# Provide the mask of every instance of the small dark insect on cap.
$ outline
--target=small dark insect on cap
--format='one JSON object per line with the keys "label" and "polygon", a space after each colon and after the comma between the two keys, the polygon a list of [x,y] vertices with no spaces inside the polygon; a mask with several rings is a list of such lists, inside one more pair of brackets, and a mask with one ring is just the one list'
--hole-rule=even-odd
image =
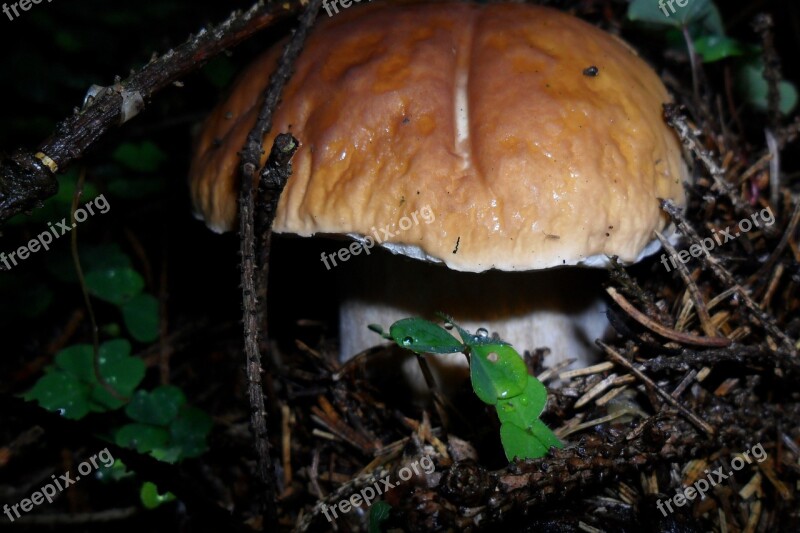
{"label": "small dark insect on cap", "polygon": [[597,67],[593,65],[583,70],[583,73],[585,76],[589,76],[593,77],[598,75],[599,71]]}

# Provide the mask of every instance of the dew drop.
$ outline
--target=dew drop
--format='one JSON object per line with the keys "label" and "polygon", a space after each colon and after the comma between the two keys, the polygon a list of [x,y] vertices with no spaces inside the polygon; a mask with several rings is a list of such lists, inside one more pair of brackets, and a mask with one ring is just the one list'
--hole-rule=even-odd
{"label": "dew drop", "polygon": [[480,328],[476,331],[476,335],[481,338],[487,338],[489,334],[488,330],[485,328]]}
{"label": "dew drop", "polygon": [[66,410],[67,409],[61,408],[60,408],[56,411],[58,411],[59,415],[64,416],[65,416]]}
{"label": "dew drop", "polygon": [[492,352],[487,355],[487,358],[490,362],[495,363],[498,361],[499,357],[497,353],[496,352]]}
{"label": "dew drop", "polygon": [[410,345],[415,342],[414,341],[413,337],[407,336],[402,340],[402,344],[406,346]]}

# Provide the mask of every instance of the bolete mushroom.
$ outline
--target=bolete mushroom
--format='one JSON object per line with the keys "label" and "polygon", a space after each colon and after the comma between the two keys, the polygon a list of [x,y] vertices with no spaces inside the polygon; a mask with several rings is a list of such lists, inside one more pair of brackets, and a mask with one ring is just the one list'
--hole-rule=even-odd
{"label": "bolete mushroom", "polygon": [[[591,356],[594,340],[608,327],[596,274],[582,267],[603,267],[611,254],[630,264],[659,249],[653,233],[668,226],[657,198],[684,202],[682,183],[686,175],[679,142],[662,119],[662,105],[671,99],[657,75],[623,41],[579,19],[549,8],[522,4],[449,3],[376,4],[353,8],[321,21],[310,37],[276,113],[273,128],[264,145],[267,153],[277,133],[289,131],[302,143],[293,159],[293,172],[280,201],[273,231],[307,236],[339,234],[369,243],[391,233],[380,245],[392,253],[374,253],[349,262],[348,294],[341,305],[341,356],[346,359],[381,340],[366,328],[369,323],[389,324],[402,317],[445,311],[470,330],[486,327],[521,350],[550,346],[554,361],[575,357],[585,364]],[[238,152],[253,124],[282,47],[275,46],[249,67],[204,126],[191,169],[191,190],[196,211],[217,231],[231,230],[236,218]],[[428,208],[431,220],[403,221]]]}

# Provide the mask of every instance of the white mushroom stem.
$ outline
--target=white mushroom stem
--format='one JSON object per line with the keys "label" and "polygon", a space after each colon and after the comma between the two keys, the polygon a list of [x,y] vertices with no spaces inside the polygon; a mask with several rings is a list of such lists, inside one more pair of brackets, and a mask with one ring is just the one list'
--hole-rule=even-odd
{"label": "white mushroom stem", "polygon": [[[386,328],[399,319],[414,316],[433,318],[436,311],[451,315],[459,325],[474,333],[478,328],[485,328],[511,344],[520,352],[546,346],[551,350],[546,362],[550,366],[567,359],[577,359],[576,366],[588,366],[598,354],[593,340],[603,337],[609,326],[602,297],[603,271],[578,267],[562,268],[542,271],[469,273],[453,271],[443,266],[410,259],[381,250],[375,250],[369,258],[358,258],[340,266],[344,290],[340,312],[341,359],[346,360],[366,349],[385,341],[366,327],[370,324],[380,324]],[[428,360],[443,388],[447,389],[466,373],[466,360],[462,354],[428,356]],[[415,388],[425,387],[416,362],[412,359],[407,367]]]}

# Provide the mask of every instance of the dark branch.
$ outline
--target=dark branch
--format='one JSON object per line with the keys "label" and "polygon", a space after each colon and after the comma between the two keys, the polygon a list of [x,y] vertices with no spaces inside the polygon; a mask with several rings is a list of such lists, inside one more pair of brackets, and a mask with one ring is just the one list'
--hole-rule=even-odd
{"label": "dark branch", "polygon": [[40,206],[44,200],[56,193],[58,188],[56,173],[84,155],[89,148],[112,128],[125,122],[140,112],[155,94],[202,66],[207,61],[226,49],[236,45],[281,18],[297,11],[306,0],[288,0],[284,2],[258,3],[245,12],[238,11],[231,14],[228,19],[216,26],[190,37],[185,43],[157,58],[153,58],[148,64],[125,80],[116,80],[112,86],[100,88],[87,98],[82,109],[60,123],[50,137],[43,142],[35,152],[17,150],[11,157],[0,161],[0,224],[17,214]]}
{"label": "dark branch", "polygon": [[272,117],[284,87],[291,75],[295,61],[299,55],[319,10],[322,0],[311,0],[300,21],[300,25],[285,48],[277,70],[272,76],[256,123],[248,135],[242,154],[241,168],[240,211],[240,238],[242,262],[243,316],[251,417],[255,448],[258,456],[258,477],[264,485],[264,527],[269,528],[277,523],[275,475],[270,456],[265,405],[261,379],[262,363],[259,333],[264,325],[263,320],[265,301],[257,298],[260,292],[266,298],[266,279],[256,282],[258,267],[256,257],[268,257],[269,233],[281,193],[290,172],[287,165],[297,146],[297,141],[289,135],[282,135],[277,137],[262,176],[261,184],[268,195],[264,202],[269,211],[262,219],[261,251],[256,248],[256,222],[253,189],[261,159],[264,139],[272,124]]}

